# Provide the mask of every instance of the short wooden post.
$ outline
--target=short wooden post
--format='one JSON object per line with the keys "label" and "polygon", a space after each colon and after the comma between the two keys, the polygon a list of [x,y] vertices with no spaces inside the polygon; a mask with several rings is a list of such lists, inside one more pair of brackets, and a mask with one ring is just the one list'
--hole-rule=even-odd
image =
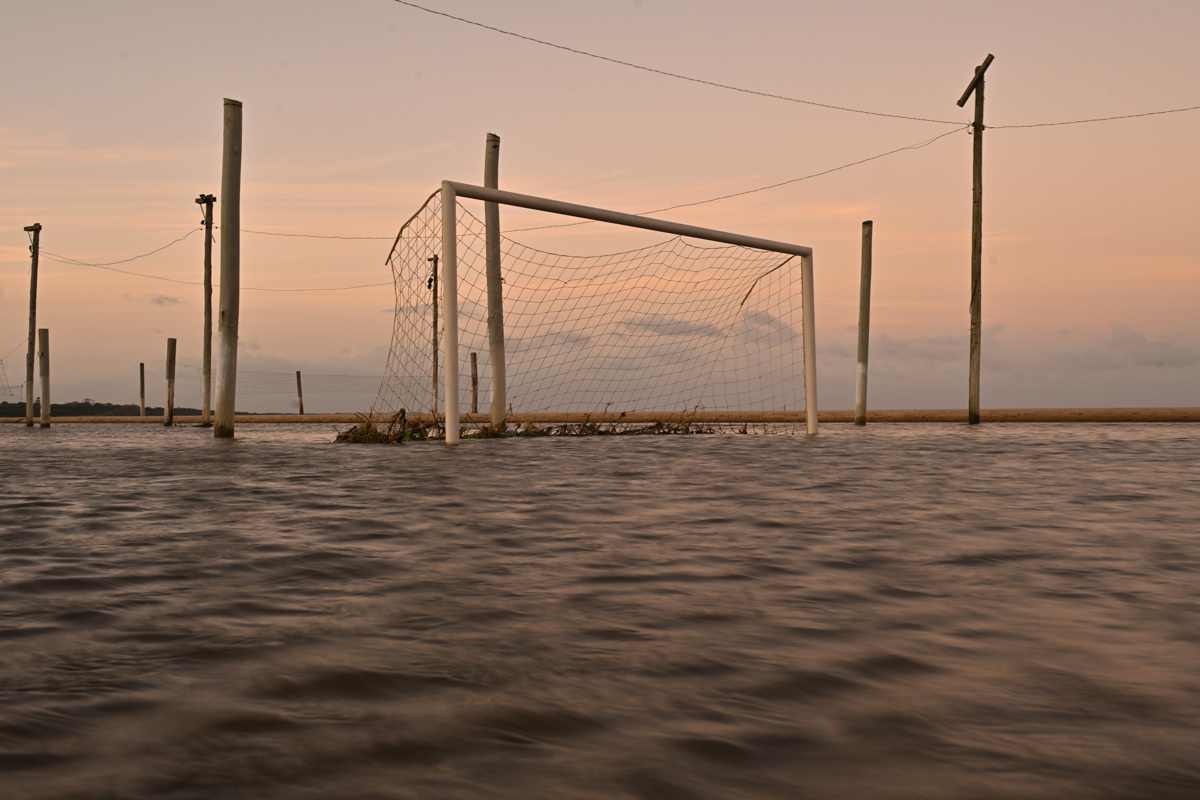
{"label": "short wooden post", "polygon": [[39,365],[41,388],[40,428],[47,428],[51,426],[50,364],[49,359],[49,334],[48,329],[38,329],[39,349]]}
{"label": "short wooden post", "polygon": [[970,360],[968,418],[969,424],[978,424],[980,420],[980,376],[981,354],[981,275],[982,251],[982,172],[984,117],[984,74],[995,56],[989,54],[980,66],[976,68],[974,76],[957,105],[962,108],[973,92],[975,97],[972,131],[974,136],[973,151],[972,230],[970,324]]}
{"label": "short wooden post", "polygon": [[234,436],[239,312],[240,304],[240,186],[242,151],[242,102],[225,98],[224,105],[221,229],[221,273],[218,327],[219,345],[218,383],[214,431],[215,438],[230,438]]}
{"label": "short wooden post", "polygon": [[304,408],[302,386],[301,371],[297,370],[296,373],[296,382],[298,397],[298,411],[299,415],[304,415]]}
{"label": "short wooden post", "polygon": [[145,400],[146,396],[145,387],[145,364],[143,362],[139,364],[140,386],[140,417],[146,417],[146,407]]}
{"label": "short wooden post", "polygon": [[867,392],[871,273],[872,269],[872,253],[873,221],[863,221],[862,226],[862,241],[859,318],[856,381],[856,395],[854,425],[867,425]]}
{"label": "short wooden post", "polygon": [[173,408],[175,389],[176,338],[167,338],[166,368],[166,392],[163,422],[164,426],[173,426]]}
{"label": "short wooden post", "polygon": [[204,327],[203,332],[202,401],[201,426],[211,426],[212,390],[212,242],[212,212],[216,196],[209,194],[202,194],[196,199],[196,203],[203,205],[205,234],[204,249]]}
{"label": "short wooden post", "polygon": [[24,228],[25,232],[32,233],[31,253],[30,294],[26,380],[25,384],[26,396],[26,416],[25,421],[26,427],[33,427],[34,376],[37,282],[40,245],[40,232],[42,228],[39,222]]}
{"label": "short wooden post", "polygon": [[[506,370],[503,313],[503,285],[501,265],[499,203],[485,202],[485,231],[486,277],[488,305],[488,326],[491,387],[490,422],[495,430],[504,430],[506,422]],[[500,139],[496,134],[488,133],[485,151],[484,188],[498,189],[498,170]]]}
{"label": "short wooden post", "polygon": [[477,356],[477,352],[470,352],[471,383],[471,414],[478,414],[478,379]]}

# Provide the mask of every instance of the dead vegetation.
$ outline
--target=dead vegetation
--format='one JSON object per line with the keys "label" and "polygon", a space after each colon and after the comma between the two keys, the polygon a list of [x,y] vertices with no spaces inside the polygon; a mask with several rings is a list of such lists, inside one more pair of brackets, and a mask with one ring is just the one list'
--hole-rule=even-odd
{"label": "dead vegetation", "polygon": [[[525,423],[508,430],[498,430],[488,425],[463,430],[462,439],[482,439],[516,437],[564,436],[568,437],[593,436],[712,434],[717,432],[715,427],[686,419],[653,422],[645,425],[618,422],[606,423],[589,422],[539,425],[535,423]],[[377,425],[367,415],[359,415],[360,423],[352,428],[337,433],[335,441],[341,443],[396,444],[411,441],[424,441],[444,438],[444,429],[441,423],[418,423],[407,420],[406,411],[402,410],[386,423]]]}

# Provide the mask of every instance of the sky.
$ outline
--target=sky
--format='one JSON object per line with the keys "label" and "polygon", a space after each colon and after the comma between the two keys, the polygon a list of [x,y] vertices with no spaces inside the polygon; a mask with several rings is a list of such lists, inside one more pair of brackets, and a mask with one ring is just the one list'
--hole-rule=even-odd
{"label": "sky", "polygon": [[[369,239],[310,239],[242,233],[242,286],[277,289],[384,285],[318,292],[242,292],[239,370],[380,376],[387,358],[394,300],[385,259],[398,227],[444,179],[481,184],[486,133],[501,136],[500,188],[635,213],[732,194],[808,176],[947,135],[923,146],[780,187],[660,214],[676,221],[813,247],[820,407],[853,408],[861,222],[874,221],[870,391],[872,408],[963,408],[967,403],[972,140],[956,102],[987,53],[984,198],[982,407],[1200,406],[1200,244],[1197,240],[1200,110],[1077,125],[1014,127],[1200,106],[1200,3],[1048,0],[1006,3],[659,0],[423,0],[429,9],[608,58],[760,93],[739,92],[624,66],[488,30],[390,0],[2,1],[0,21],[0,390],[23,381],[29,283],[28,224],[43,224],[37,324],[50,329],[54,400],[137,401],[138,363],[147,364],[149,402],[159,404],[167,337],[179,340],[180,405],[198,405],[203,303],[201,287],[55,261],[49,254],[94,263],[122,260],[160,247],[198,228],[197,194],[220,193],[223,98],[244,102],[243,230]],[[188,283],[202,279],[202,237],[198,235],[118,268]],[[602,253],[629,235],[593,227],[512,234],[528,245],[557,252]],[[305,395],[306,411],[365,410],[369,395]],[[239,396],[239,410],[287,410],[294,398],[281,394]],[[536,212],[504,210],[505,230],[552,222]],[[763,95],[878,112],[855,113]]]}

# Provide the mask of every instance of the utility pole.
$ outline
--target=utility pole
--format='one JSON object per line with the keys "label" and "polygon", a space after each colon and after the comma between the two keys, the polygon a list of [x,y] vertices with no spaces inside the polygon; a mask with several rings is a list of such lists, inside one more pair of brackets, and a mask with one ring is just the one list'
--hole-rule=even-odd
{"label": "utility pole", "polygon": [[204,225],[205,229],[204,252],[204,316],[203,345],[203,390],[201,426],[207,427],[211,425],[212,372],[211,367],[212,339],[212,212],[216,197],[210,194],[201,194],[195,202],[204,206]]}
{"label": "utility pole", "polygon": [[[501,264],[501,248],[499,222],[499,204],[485,201],[485,243],[488,308],[489,357],[491,372],[491,391],[490,422],[493,430],[502,431],[506,428],[506,368],[503,313],[503,282]],[[486,138],[485,155],[484,187],[498,189],[498,178],[500,137],[490,132]]]}
{"label": "utility pole", "polygon": [[982,228],[982,170],[984,118],[984,74],[995,57],[989,53],[982,64],[976,68],[974,76],[957,104],[962,108],[973,92],[975,96],[973,131],[974,138],[973,157],[972,251],[971,262],[972,270],[970,312],[971,317],[970,340],[970,363],[968,420],[969,424],[978,424],[980,420],[979,392],[980,388],[981,304]]}
{"label": "utility pole", "polygon": [[31,273],[29,322],[26,379],[26,417],[25,421],[26,427],[33,427],[34,374],[36,325],[36,306],[37,284],[41,223],[36,223],[23,229],[27,232],[32,233],[31,254]]}
{"label": "utility pole", "polygon": [[426,260],[432,264],[432,273],[427,283],[427,288],[431,288],[432,326],[432,388],[431,413],[436,420],[438,406],[438,387],[439,379],[438,375],[439,345],[438,321],[439,317],[438,300],[438,270],[439,256],[435,254]]}

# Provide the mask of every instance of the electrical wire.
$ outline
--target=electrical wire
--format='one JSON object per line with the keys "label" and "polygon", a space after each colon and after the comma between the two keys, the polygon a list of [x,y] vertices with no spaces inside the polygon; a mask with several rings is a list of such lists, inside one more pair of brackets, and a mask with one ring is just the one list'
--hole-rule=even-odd
{"label": "electrical wire", "polygon": [[262,231],[242,229],[242,233],[282,237],[346,240],[377,240],[390,241],[393,237],[361,236],[318,235],[312,234],[304,234]]}
{"label": "electrical wire", "polygon": [[[711,203],[752,194],[811,179],[883,158],[900,152],[925,148],[939,140],[972,127],[968,124],[926,140],[869,157],[811,174],[752,189],[698,201],[683,203],[639,213],[642,216]],[[514,233],[591,224],[591,220],[508,230],[506,233]]]}
{"label": "electrical wire", "polygon": [[406,0],[393,0],[395,3],[493,32],[571,53],[667,77],[745,94],[845,112],[888,118],[961,126],[962,122],[886,113],[824,103],[749,89],[693,77],[641,65],[543,40],[432,9]]}
{"label": "electrical wire", "polygon": [[[192,229],[184,235],[160,247],[145,253],[112,262],[90,263],[79,261],[44,250],[40,252],[56,261],[68,263],[75,263],[80,265],[101,268],[108,268],[114,265],[126,263],[144,258],[162,251],[176,244],[185,240],[198,231],[203,230],[203,226]],[[120,272],[122,270],[112,270]]]}
{"label": "electrical wire", "polygon": [[987,125],[986,130],[1009,129],[1021,129],[1084,124],[1170,114],[1200,110],[1200,106],[1188,107],[1140,113],[1098,118],[1065,121],[1015,125]]}

